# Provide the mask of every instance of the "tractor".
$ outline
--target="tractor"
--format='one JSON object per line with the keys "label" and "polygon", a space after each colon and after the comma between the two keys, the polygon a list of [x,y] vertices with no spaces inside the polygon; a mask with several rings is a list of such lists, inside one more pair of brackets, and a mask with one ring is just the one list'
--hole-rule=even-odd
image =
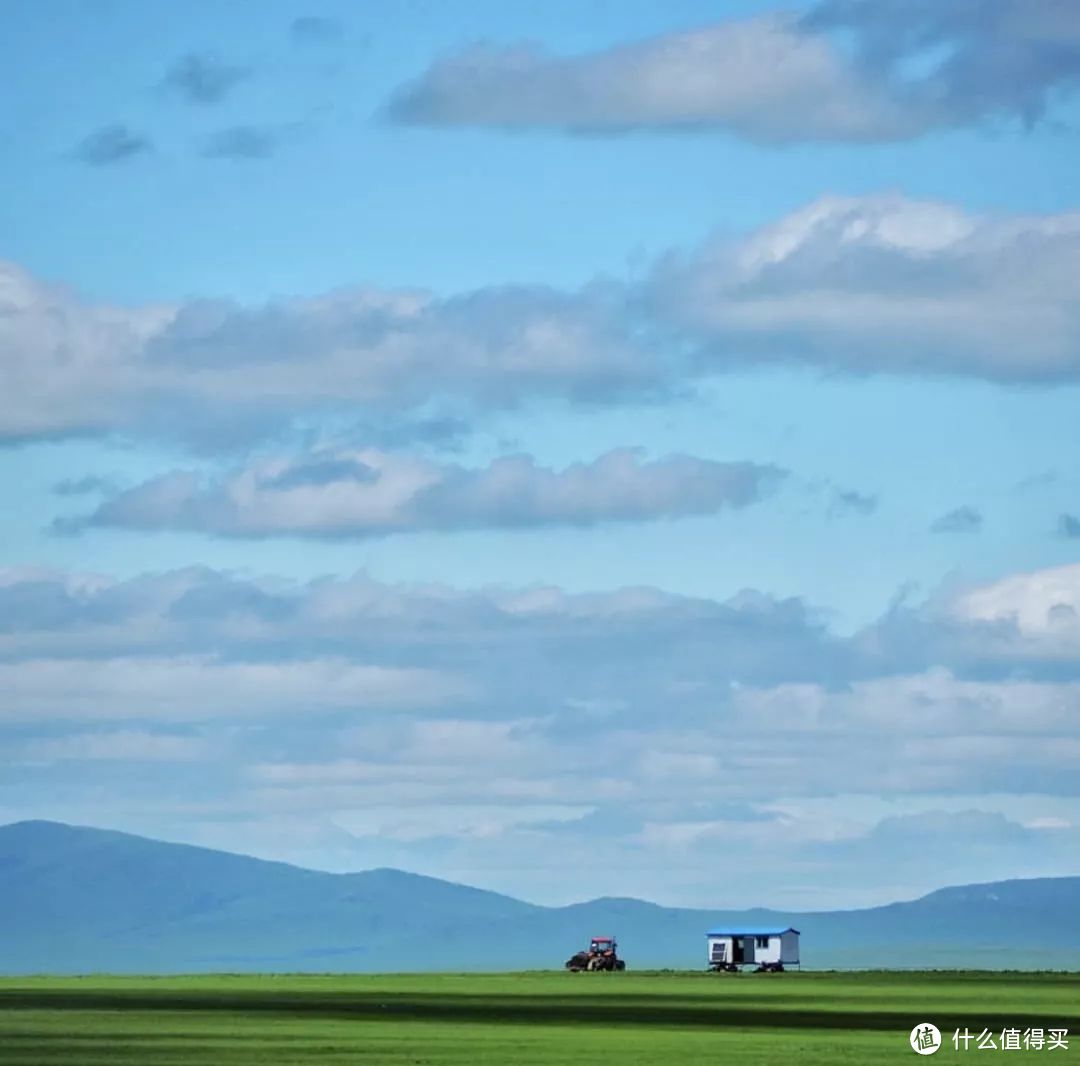
{"label": "tractor", "polygon": [[590,971],[623,971],[626,967],[625,961],[617,957],[617,940],[612,936],[593,936],[587,949],[576,953],[565,964],[565,968],[571,972]]}

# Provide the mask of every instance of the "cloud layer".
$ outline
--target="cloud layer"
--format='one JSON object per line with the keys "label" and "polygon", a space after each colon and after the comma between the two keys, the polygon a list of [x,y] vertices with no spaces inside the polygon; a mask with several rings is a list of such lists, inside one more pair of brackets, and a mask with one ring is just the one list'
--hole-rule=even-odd
{"label": "cloud layer", "polygon": [[492,288],[442,300],[421,292],[354,289],[309,299],[287,299],[255,308],[211,300],[130,309],[88,303],[9,264],[0,268],[0,379],[10,401],[0,419],[0,438],[15,439],[104,432],[173,432],[210,441],[276,433],[294,417],[332,413],[408,416],[441,397],[476,410],[553,396],[583,401],[653,394],[667,382],[661,359],[633,336],[620,310],[625,294],[606,295],[594,289],[569,294],[541,288]]}
{"label": "cloud layer", "polygon": [[442,299],[420,291],[357,289],[248,307],[215,299],[130,308],[88,303],[9,264],[0,268],[0,381],[7,401],[0,416],[0,440],[90,433],[174,434],[214,447],[278,434],[299,418],[338,413],[399,426],[428,419],[439,405],[467,416],[532,402],[619,403],[681,395],[701,378],[755,365],[800,365],[850,373],[964,377],[1003,382],[1066,383],[1080,378],[1080,215],[1000,216],[972,214],[946,204],[889,197],[825,198],[747,235],[714,237],[696,248],[663,256],[639,281],[595,283],[570,292],[535,286],[485,288]]}
{"label": "cloud layer", "polygon": [[[702,900],[716,885],[696,882],[702,846],[741,848],[756,859],[756,876],[731,881],[728,899],[752,902],[763,870],[788,871],[773,899],[779,903],[835,902],[835,873],[880,863],[882,881],[859,877],[873,899],[932,888],[943,880],[1068,871],[1075,858],[1080,801],[1074,769],[1080,745],[1080,567],[1066,567],[945,593],[919,606],[894,608],[861,632],[841,637],[807,604],[746,591],[723,603],[637,588],[573,595],[548,587],[463,592],[444,586],[394,586],[360,576],[300,584],[193,569],[117,581],[77,574],[6,570],[0,577],[0,737],[10,774],[0,790],[0,808],[149,829],[176,824],[180,837],[329,865],[359,866],[393,862],[522,891],[555,862],[602,857],[596,876],[568,887],[570,892],[630,890],[670,899]],[[929,859],[904,873],[894,867],[901,839]]]}
{"label": "cloud layer", "polygon": [[806,16],[773,12],[574,56],[556,56],[533,44],[472,46],[435,61],[417,80],[399,89],[386,108],[393,121],[421,125],[559,129],[577,133],[618,133],[630,130],[721,130],[758,143],[775,144],[809,141],[888,141],[912,138],[930,131],[1000,118],[1033,122],[1080,83],[1080,15],[1071,5],[1049,0],[967,0],[946,4],[930,0],[826,0]]}
{"label": "cloud layer", "polygon": [[366,537],[413,531],[488,528],[521,528],[649,520],[715,512],[727,507],[743,507],[757,500],[784,476],[778,468],[745,462],[726,463],[679,455],[648,461],[637,450],[622,448],[560,470],[539,467],[530,456],[503,457],[480,469],[373,450],[322,452],[289,460],[265,460],[209,482],[193,472],[175,471],[107,497],[88,518],[61,523],[61,529],[109,526],[137,529],[187,529],[227,536],[296,535],[330,537]]}

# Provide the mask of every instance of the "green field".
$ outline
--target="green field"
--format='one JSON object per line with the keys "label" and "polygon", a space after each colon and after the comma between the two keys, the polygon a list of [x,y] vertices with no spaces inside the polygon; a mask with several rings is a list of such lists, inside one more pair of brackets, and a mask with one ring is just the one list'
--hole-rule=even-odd
{"label": "green field", "polygon": [[609,1062],[627,1066],[676,1062],[763,1064],[916,1062],[907,1040],[914,1024],[930,1020],[942,1030],[946,1045],[933,1061],[964,1059],[978,1051],[954,1052],[950,1040],[953,1029],[1067,1028],[1074,1038],[1068,1051],[1013,1051],[1025,1061],[1080,1059],[1080,974],[875,972],[716,975],[679,973],[572,974],[560,973],[504,974],[24,978],[0,978],[0,1061],[4,1064],[252,1064],[565,1064]]}

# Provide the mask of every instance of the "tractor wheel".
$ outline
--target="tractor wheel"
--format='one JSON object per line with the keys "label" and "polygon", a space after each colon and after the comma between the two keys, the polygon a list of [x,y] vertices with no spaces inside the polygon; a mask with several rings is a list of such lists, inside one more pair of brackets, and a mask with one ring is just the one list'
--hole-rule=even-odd
{"label": "tractor wheel", "polygon": [[615,964],[615,969],[620,972],[626,970],[626,963],[622,960],[618,960]]}

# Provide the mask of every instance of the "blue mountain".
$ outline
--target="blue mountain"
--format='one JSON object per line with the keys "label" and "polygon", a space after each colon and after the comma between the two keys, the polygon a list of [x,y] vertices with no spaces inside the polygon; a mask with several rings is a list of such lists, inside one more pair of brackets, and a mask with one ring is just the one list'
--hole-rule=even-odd
{"label": "blue mountain", "polygon": [[704,931],[713,925],[793,925],[802,931],[803,963],[816,968],[851,967],[1080,968],[1080,877],[1007,881],[941,889],[917,900],[858,910],[794,913],[765,910],[731,911],[667,908],[636,899],[603,898],[565,907],[542,907],[484,890],[391,869],[337,875],[203,848],[167,843],[113,831],[29,820],[0,827],[0,972],[9,973],[529,969],[558,967],[594,933],[616,932],[630,967],[704,967]]}

